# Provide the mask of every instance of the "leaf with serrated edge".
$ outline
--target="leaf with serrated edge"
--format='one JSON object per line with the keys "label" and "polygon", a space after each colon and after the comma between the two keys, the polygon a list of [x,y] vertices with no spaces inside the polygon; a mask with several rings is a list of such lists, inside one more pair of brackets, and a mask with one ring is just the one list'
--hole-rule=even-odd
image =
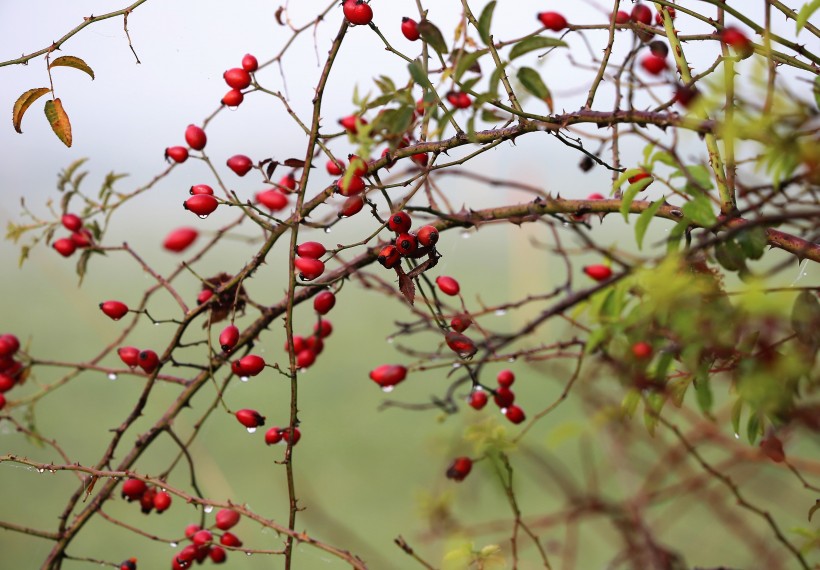
{"label": "leaf with serrated edge", "polygon": [[21,126],[21,122],[24,114],[30,105],[40,97],[49,92],[49,88],[36,88],[24,92],[16,101],[13,108],[13,124],[15,131],[22,134]]}
{"label": "leaf with serrated edge", "polygon": [[638,216],[635,227],[635,238],[639,249],[642,249],[642,246],[645,235],[649,225],[657,212],[665,202],[665,197],[662,197],[661,199],[653,203]]}
{"label": "leaf with serrated edge", "polygon": [[67,147],[71,147],[72,139],[71,127],[68,116],[64,110],[60,98],[53,100],[48,100],[45,105],[45,114],[53,130],[58,137]]}
{"label": "leaf with serrated edge", "polygon": [[396,266],[396,268],[399,280],[399,287],[400,291],[405,297],[409,304],[414,305],[415,287],[412,279],[401,270],[400,266]]}
{"label": "leaf with serrated edge", "polygon": [[49,69],[60,66],[71,67],[82,71],[88,74],[93,80],[95,77],[93,70],[80,58],[73,56],[61,56],[53,60],[49,65]]}
{"label": "leaf with serrated edge", "polygon": [[509,59],[512,60],[532,51],[546,48],[557,47],[567,47],[566,43],[558,39],[538,36],[534,36],[525,39],[515,45],[511,50],[509,55]]}

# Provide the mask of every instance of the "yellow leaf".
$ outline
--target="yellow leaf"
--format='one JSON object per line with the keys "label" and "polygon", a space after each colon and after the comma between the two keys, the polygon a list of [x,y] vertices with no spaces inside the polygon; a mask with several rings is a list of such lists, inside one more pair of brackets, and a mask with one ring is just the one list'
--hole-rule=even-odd
{"label": "yellow leaf", "polygon": [[64,110],[60,98],[47,101],[45,107],[45,114],[53,130],[58,137],[67,147],[71,147],[72,143],[72,138],[71,127],[68,116]]}
{"label": "yellow leaf", "polygon": [[15,103],[13,109],[13,124],[14,128],[18,133],[22,133],[21,126],[22,117],[31,104],[44,94],[49,92],[49,88],[36,88],[27,91],[20,96]]}
{"label": "yellow leaf", "polygon": [[49,69],[59,66],[64,66],[74,68],[82,71],[88,74],[93,80],[95,77],[93,70],[80,58],[73,56],[61,56],[52,61],[49,65]]}

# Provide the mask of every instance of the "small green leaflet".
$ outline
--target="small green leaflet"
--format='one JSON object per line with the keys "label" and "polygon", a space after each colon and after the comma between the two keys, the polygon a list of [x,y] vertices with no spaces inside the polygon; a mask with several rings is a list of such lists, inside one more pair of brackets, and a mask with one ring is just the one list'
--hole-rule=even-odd
{"label": "small green leaflet", "polygon": [[665,202],[665,196],[659,200],[650,204],[650,206],[639,215],[635,227],[635,238],[639,249],[642,249],[644,237],[649,225],[657,212]]}
{"label": "small green leaflet", "polygon": [[82,71],[88,74],[93,80],[95,77],[93,70],[80,58],[73,56],[61,56],[53,60],[49,65],[49,69],[60,66],[71,67]]}
{"label": "small green leaflet", "polygon": [[448,53],[447,45],[441,32],[433,23],[426,19],[422,19],[418,24],[418,30],[422,40],[440,54],[444,54]]}
{"label": "small green leaflet", "polygon": [[566,43],[558,39],[538,36],[534,36],[525,39],[515,45],[511,50],[509,55],[510,61],[532,51],[546,48],[557,47],[567,47]]}
{"label": "small green leaflet", "polygon": [[713,225],[718,221],[713,209],[710,201],[705,195],[701,195],[688,201],[682,208],[684,215],[691,220],[702,227],[709,227]]}
{"label": "small green leaflet", "polygon": [[799,33],[806,24],[810,18],[820,7],[820,0],[812,0],[814,1],[804,4],[800,9],[796,21],[796,33]]}
{"label": "small green leaflet", "polygon": [[620,207],[620,211],[627,223],[629,223],[629,213],[631,205],[638,193],[642,191],[655,180],[650,176],[639,180],[629,186],[623,196]]}
{"label": "small green leaflet", "polygon": [[486,45],[490,44],[491,37],[490,32],[490,28],[493,15],[496,4],[495,0],[487,4],[480,15],[478,22],[478,33],[482,40]]}
{"label": "small green leaflet", "polygon": [[528,67],[523,67],[518,70],[517,76],[518,80],[527,91],[546,103],[550,112],[553,113],[552,99],[551,92],[545,84],[537,71]]}
{"label": "small green leaflet", "polygon": [[408,65],[408,70],[415,83],[416,83],[422,87],[432,90],[433,88],[428,77],[424,71],[422,66],[418,60],[415,60]]}

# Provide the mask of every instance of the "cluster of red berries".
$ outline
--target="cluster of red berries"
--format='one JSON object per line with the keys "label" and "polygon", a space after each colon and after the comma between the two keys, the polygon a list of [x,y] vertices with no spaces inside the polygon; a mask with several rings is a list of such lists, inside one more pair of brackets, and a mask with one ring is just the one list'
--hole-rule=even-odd
{"label": "cluster of red berries", "polygon": [[[295,445],[301,437],[300,429],[293,427],[293,428],[271,427],[265,434],[265,441],[267,445],[271,445],[283,442]],[[246,427],[249,433],[254,433],[260,427],[264,426],[267,417],[261,415],[257,410],[249,409],[241,409],[234,413],[237,420],[240,424]]]}
{"label": "cluster of red berries", "polygon": [[234,534],[228,531],[238,523],[241,517],[238,512],[228,509],[223,509],[217,512],[214,528],[224,532],[218,534],[219,544],[215,544],[215,537],[212,530],[202,528],[194,523],[185,528],[185,535],[191,542],[175,555],[172,561],[172,570],[183,570],[189,568],[194,562],[202,563],[209,558],[213,562],[219,564],[224,563],[227,559],[227,553],[223,546],[238,548],[243,545],[242,541]]}
{"label": "cluster of red berries", "polygon": [[[362,177],[367,171],[368,167],[364,160],[351,153],[348,157],[351,169],[350,178],[346,175],[336,180],[335,184],[340,194],[348,197],[338,210],[338,217],[350,217],[361,211],[365,203],[363,198],[360,194],[365,190],[365,183]],[[326,169],[329,174],[333,176],[340,176],[346,172],[347,168],[343,160],[328,160],[326,164]]]}
{"label": "cluster of red berries", "polygon": [[190,197],[183,204],[184,208],[204,219],[210,215],[218,207],[219,203],[215,197],[213,188],[206,184],[197,184],[192,186],[189,190]]}
{"label": "cluster of red berries", "polygon": [[8,333],[0,335],[0,411],[6,406],[6,399],[4,393],[25,380],[27,370],[24,364],[14,358],[20,348],[20,341],[15,335]]}
{"label": "cluster of red berries", "polygon": [[325,270],[325,264],[320,258],[326,254],[327,250],[320,242],[310,241],[298,245],[295,252],[296,256],[294,260],[294,265],[299,274],[300,279],[307,281],[312,281],[322,275]]}
{"label": "cluster of red berries", "polygon": [[148,514],[155,510],[159,515],[171,507],[172,499],[170,494],[154,486],[150,486],[145,482],[139,479],[133,478],[129,478],[123,483],[121,493],[123,498],[127,499],[127,502],[138,501],[140,505],[142,513]]}
{"label": "cluster of red berries", "polygon": [[[505,369],[498,373],[497,380],[498,387],[493,392],[493,401],[501,410],[509,421],[515,424],[521,424],[526,418],[524,411],[518,406],[514,404],[515,399],[515,395],[510,387],[514,382],[515,378],[514,374],[511,370]],[[476,386],[469,395],[468,400],[468,405],[477,410],[483,409],[486,405],[489,399],[488,392],[479,386]]]}
{"label": "cluster of red berries", "polygon": [[[296,368],[301,369],[306,369],[312,365],[324,348],[324,340],[332,333],[333,329],[331,322],[326,319],[320,319],[314,326],[314,331],[312,335],[306,337],[301,335],[293,335],[293,347],[286,341],[284,345],[285,352],[295,354]],[[314,298],[314,307],[319,316],[327,313],[335,304],[335,295],[330,291],[323,291]]]}
{"label": "cluster of red berries", "polygon": [[468,108],[472,105],[472,101],[470,97],[466,92],[460,91],[451,91],[446,94],[446,98],[450,104],[457,109],[464,109]]}
{"label": "cluster of red berries", "polygon": [[118,354],[122,362],[133,369],[138,366],[146,373],[150,374],[156,370],[160,363],[159,357],[155,351],[151,350],[141,350],[135,347],[129,346],[125,346],[118,349]]}
{"label": "cluster of red berries", "polygon": [[61,221],[63,227],[71,232],[70,236],[56,239],[51,246],[61,255],[65,257],[70,257],[79,248],[87,248],[93,245],[93,235],[84,225],[82,220],[78,215],[67,213],[62,216]]}
{"label": "cluster of red berries", "polygon": [[350,24],[357,25],[367,25],[373,20],[373,11],[369,4],[363,0],[344,0],[343,4],[342,4],[344,16]]}
{"label": "cluster of red berries", "polygon": [[446,477],[458,482],[463,481],[471,471],[473,463],[469,457],[457,457],[446,471]]}
{"label": "cluster of red berries", "polygon": [[221,103],[226,106],[236,108],[244,101],[244,94],[242,90],[247,88],[250,84],[252,80],[251,74],[255,72],[258,68],[258,61],[252,54],[247,54],[242,58],[241,67],[229,69],[223,74],[223,78],[231,89],[222,98]]}
{"label": "cluster of red berries", "polygon": [[404,210],[390,215],[388,220],[387,227],[396,234],[394,243],[383,247],[378,256],[377,260],[384,267],[389,269],[397,266],[402,258],[415,258],[434,253],[439,236],[438,231],[434,226],[428,225],[423,226],[415,232],[410,232],[412,221],[410,216]]}

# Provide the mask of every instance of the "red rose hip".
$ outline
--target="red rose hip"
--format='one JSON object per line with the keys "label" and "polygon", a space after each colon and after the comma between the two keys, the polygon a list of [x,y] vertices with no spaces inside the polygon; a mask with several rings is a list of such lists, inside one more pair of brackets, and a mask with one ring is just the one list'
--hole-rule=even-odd
{"label": "red rose hip", "polygon": [[207,137],[203,129],[193,124],[187,127],[185,133],[185,140],[190,147],[195,150],[202,150],[206,145],[207,141]]}
{"label": "red rose hip", "polygon": [[451,296],[455,296],[459,294],[460,290],[460,286],[457,280],[451,277],[447,276],[440,276],[435,279],[437,285],[442,292],[447,295]]}
{"label": "red rose hip", "polygon": [[119,301],[110,300],[100,303],[99,307],[108,317],[114,320],[119,320],[128,313],[129,309],[125,304]]}

